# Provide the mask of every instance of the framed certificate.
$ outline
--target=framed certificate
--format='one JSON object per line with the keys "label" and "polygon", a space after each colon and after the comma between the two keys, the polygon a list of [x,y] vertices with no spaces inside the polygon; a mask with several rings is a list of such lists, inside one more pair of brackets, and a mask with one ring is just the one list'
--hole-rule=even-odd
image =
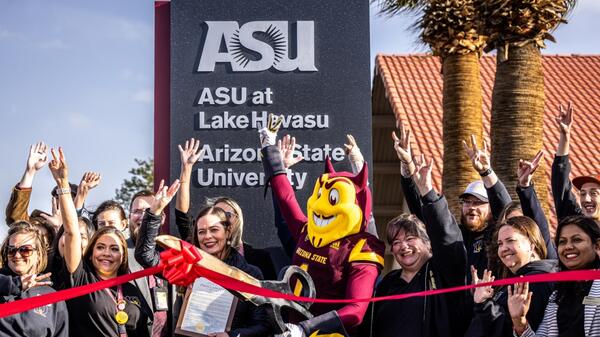
{"label": "framed certificate", "polygon": [[176,326],[175,333],[182,335],[194,337],[205,337],[210,333],[227,332],[231,329],[231,323],[235,310],[238,299],[225,289],[205,278],[201,277],[196,279],[191,289],[187,289]]}

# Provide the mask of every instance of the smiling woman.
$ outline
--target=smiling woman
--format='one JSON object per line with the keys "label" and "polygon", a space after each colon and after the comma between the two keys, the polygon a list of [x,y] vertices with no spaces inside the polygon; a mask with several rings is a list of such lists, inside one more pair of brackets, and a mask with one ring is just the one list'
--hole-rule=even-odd
{"label": "smiling woman", "polygon": [[[7,237],[2,245],[1,254],[4,267],[0,270],[0,274],[16,277],[15,285],[21,289],[14,289],[11,293],[0,296],[0,303],[37,296],[54,292],[48,285],[52,282],[48,282],[48,274],[35,277],[46,268],[47,258],[44,242],[38,228],[24,221],[20,221],[11,225]],[[66,306],[64,302],[57,303],[0,319],[0,336],[58,336],[65,337],[69,335],[66,311]]]}
{"label": "smiling woman", "polygon": [[[515,335],[520,336],[600,336],[600,320],[594,319],[600,312],[600,308],[594,302],[600,295],[600,281],[561,282],[556,285],[556,289],[550,297],[544,313],[543,320],[536,330],[528,320],[528,311],[532,301],[527,284],[519,286],[515,285],[515,292],[509,291],[509,308],[514,327]],[[565,218],[558,224],[555,241],[557,246],[560,266],[560,270],[571,270],[596,269],[600,267],[600,260],[596,252],[600,249],[600,229],[592,218],[585,216],[572,216]]]}
{"label": "smiling woman", "polygon": [[[496,226],[493,236],[493,241],[497,248],[495,253],[502,264],[498,277],[503,278],[556,272],[556,260],[547,260],[547,247],[537,223],[528,217],[520,215],[508,218]],[[502,337],[512,336],[512,324],[508,309],[508,292],[506,286],[494,290],[490,287],[480,287],[475,290],[473,295],[475,304],[474,317],[465,336],[470,337],[481,336]],[[527,315],[527,319],[535,330],[539,327],[542,320],[548,299],[554,288],[552,283],[537,283],[531,285],[532,299],[530,309]],[[493,280],[491,273],[486,271],[482,280],[478,279],[476,270],[472,270],[472,276],[475,283]]]}
{"label": "smiling woman", "polygon": [[[66,161],[61,148],[58,152],[52,148],[53,159],[49,166],[53,176],[59,188],[59,200],[64,229],[64,258],[65,268],[61,270],[67,274],[65,278],[68,287],[82,286],[128,273],[128,258],[125,239],[119,229],[108,225],[101,228],[93,235],[82,256],[82,250],[80,228],[73,200],[69,194],[62,193],[64,186],[68,186],[68,171]],[[105,337],[125,334],[129,337],[149,336],[149,318],[152,314],[151,310],[146,306],[139,291],[132,283],[125,284],[72,299],[68,304],[70,319],[70,333],[74,336],[90,336]]]}

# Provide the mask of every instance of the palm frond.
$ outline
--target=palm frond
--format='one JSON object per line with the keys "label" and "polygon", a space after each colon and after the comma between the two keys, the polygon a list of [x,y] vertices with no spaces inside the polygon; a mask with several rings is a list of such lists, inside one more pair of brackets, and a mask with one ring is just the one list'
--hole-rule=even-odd
{"label": "palm frond", "polygon": [[576,0],[564,0],[564,4],[566,8],[566,10],[563,16],[565,18],[567,18],[572,12],[575,8],[577,4],[580,1]]}
{"label": "palm frond", "polygon": [[430,1],[426,0],[371,0],[371,4],[376,4],[379,8],[379,12],[384,15],[393,16],[400,14],[409,13],[414,13],[419,11]]}

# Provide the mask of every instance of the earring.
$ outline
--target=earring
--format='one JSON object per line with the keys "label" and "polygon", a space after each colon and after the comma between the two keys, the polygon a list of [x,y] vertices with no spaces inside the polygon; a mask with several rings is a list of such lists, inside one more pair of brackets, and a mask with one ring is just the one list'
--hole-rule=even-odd
{"label": "earring", "polygon": [[227,240],[226,243],[227,246],[231,246],[231,240]]}

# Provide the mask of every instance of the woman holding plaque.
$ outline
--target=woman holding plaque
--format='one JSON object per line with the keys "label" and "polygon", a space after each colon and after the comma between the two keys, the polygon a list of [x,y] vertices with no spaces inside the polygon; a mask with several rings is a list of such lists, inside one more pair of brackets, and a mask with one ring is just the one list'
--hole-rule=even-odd
{"label": "woman holding plaque", "polygon": [[[58,196],[64,228],[64,252],[65,271],[71,276],[66,278],[68,287],[73,287],[85,285],[113,278],[128,273],[128,259],[125,239],[118,229],[108,226],[99,229],[90,240],[83,254],[82,250],[80,229],[74,204],[70,194],[68,178],[68,170],[64,155],[60,147],[57,153],[55,149],[51,151],[53,158],[49,166],[58,187]],[[149,336],[149,326],[151,314],[148,308],[142,306],[141,295],[136,287],[128,282],[117,287],[109,288],[72,299],[67,303],[70,317],[70,332],[72,336],[112,337],[116,336],[139,337]]]}
{"label": "woman holding plaque", "polygon": [[[209,206],[202,209],[197,216],[190,233],[190,240],[192,244],[228,264],[241,270],[257,279],[262,279],[262,274],[258,268],[247,263],[243,256],[233,247],[231,241],[237,234],[224,210],[214,206]],[[145,267],[155,266],[160,262],[160,256],[156,249],[155,239],[159,232],[162,212],[179,188],[179,182],[175,181],[170,188],[164,187],[159,189],[156,194],[155,199],[150,208],[146,210],[139,231],[135,255],[139,263]],[[238,336],[243,337],[251,337],[268,336],[272,334],[271,326],[265,310],[246,301],[238,301],[229,332],[221,332],[208,335],[216,337]]]}
{"label": "woman holding plaque", "polygon": [[[259,268],[265,279],[272,280],[277,279],[277,273],[272,259],[268,251],[253,247],[242,239],[244,226],[244,215],[242,209],[235,199],[223,196],[206,199],[205,205],[218,207],[224,210],[230,221],[232,235],[230,239],[231,247],[235,249],[251,264]],[[180,154],[181,164],[180,179],[181,187],[176,197],[175,206],[175,221],[181,238],[186,239],[190,238],[194,220],[190,212],[190,185],[193,165],[200,160],[201,153],[200,146],[200,140],[191,138],[182,145],[178,146]],[[287,228],[284,224],[285,232]]]}

